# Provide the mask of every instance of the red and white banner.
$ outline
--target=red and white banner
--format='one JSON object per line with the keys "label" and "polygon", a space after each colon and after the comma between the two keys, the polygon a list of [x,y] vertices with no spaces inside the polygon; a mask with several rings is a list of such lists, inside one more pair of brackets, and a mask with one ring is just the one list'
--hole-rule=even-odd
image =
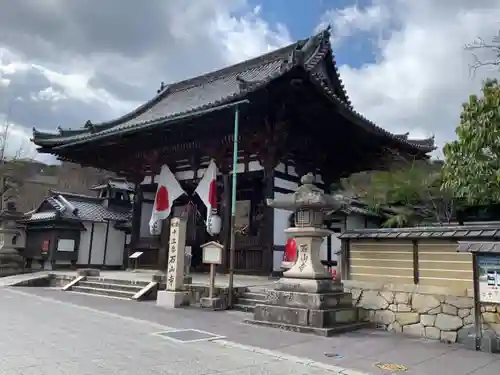
{"label": "red and white banner", "polygon": [[208,224],[212,216],[217,213],[217,188],[216,190],[217,167],[214,161],[215,160],[211,160],[205,172],[203,177],[196,188],[195,193],[198,194],[207,209],[207,214],[206,223]]}
{"label": "red and white banner", "polygon": [[156,227],[159,221],[166,219],[170,215],[173,202],[178,198],[185,193],[181,186],[167,165],[163,165],[159,176],[158,185],[151,217],[149,224],[151,233],[154,234],[157,229]]}

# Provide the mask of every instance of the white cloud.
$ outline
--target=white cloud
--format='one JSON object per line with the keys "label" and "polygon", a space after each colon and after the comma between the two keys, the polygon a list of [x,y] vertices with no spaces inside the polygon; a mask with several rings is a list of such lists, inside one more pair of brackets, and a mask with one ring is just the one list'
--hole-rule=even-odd
{"label": "white cloud", "polygon": [[18,57],[5,48],[0,47],[0,87],[8,87],[11,82],[10,76],[16,73],[23,71],[29,70],[30,66],[21,62]]}
{"label": "white cloud", "polygon": [[2,121],[0,128],[0,146],[3,150],[5,144],[5,156],[8,158],[35,158],[37,154],[35,147],[30,141],[30,137],[26,134],[25,129],[15,124],[9,123]]}
{"label": "white cloud", "polygon": [[[125,38],[115,32],[116,26],[127,23],[125,12],[112,12],[114,18],[109,20],[109,25],[96,32],[82,31],[80,23],[66,21],[71,17],[60,13],[69,12],[70,6],[59,0],[44,1],[42,8],[37,3],[29,1],[19,5],[13,13],[23,12],[41,21],[66,27],[64,35],[51,33],[53,28],[9,30],[10,36],[16,34],[20,37],[11,39],[0,37],[0,86],[7,86],[7,95],[10,103],[16,102],[17,116],[22,105],[22,126],[16,126],[16,131],[11,137],[18,140],[13,145],[29,138],[32,125],[46,128],[60,126],[73,128],[82,125],[87,118],[95,121],[110,119],[127,112],[152,97],[157,87],[150,87],[152,79],[169,81],[201,74],[207,70],[247,59],[282,46],[291,40],[285,25],[269,25],[260,16],[260,7],[250,8],[246,0],[206,0],[195,2],[180,2],[173,7],[160,1],[156,1],[158,12],[164,12],[166,29],[161,31],[164,38],[159,46],[150,44],[152,50],[140,49],[141,55],[130,57],[131,43],[119,44]],[[124,99],[129,93],[120,92],[120,88],[107,86],[109,79],[129,85],[129,91],[136,87],[139,92],[147,92],[148,96],[139,100]],[[86,119],[80,122],[68,124],[68,111]],[[90,45],[91,50],[78,50],[80,45]],[[0,118],[8,107],[3,104],[0,108]],[[178,58],[182,56],[178,63],[170,61]],[[57,118],[63,111],[66,117]],[[119,46],[124,46],[128,51],[122,51]],[[105,19],[100,25],[108,25]],[[29,40],[28,47],[22,43]],[[35,22],[32,27],[40,25]],[[99,112],[91,109],[98,108]]]}
{"label": "white cloud", "polygon": [[229,13],[220,13],[212,25],[212,32],[215,40],[219,40],[223,47],[227,52],[226,59],[229,64],[239,62],[273,50],[286,44],[291,43],[291,38],[287,29],[283,24],[277,24],[274,28],[260,17],[261,7],[256,7],[251,11],[239,17],[234,16]]}
{"label": "white cloud", "polygon": [[387,24],[390,20],[390,13],[388,9],[381,4],[374,3],[370,6],[363,8],[355,5],[341,9],[331,9],[325,12],[321,18],[320,24],[318,25],[317,30],[324,29],[327,25],[331,25],[332,29],[332,44],[337,45],[344,39],[361,32],[372,32],[376,33],[381,31]]}
{"label": "white cloud", "polygon": [[68,98],[65,94],[60,91],[54,89],[54,88],[50,86],[42,90],[37,93],[32,93],[31,97],[31,100],[36,101],[42,101],[57,102],[61,100]]}
{"label": "white cloud", "polygon": [[458,123],[462,102],[466,101],[469,95],[479,91],[483,79],[487,76],[497,75],[497,71],[479,70],[473,79],[470,74],[471,54],[464,50],[464,46],[479,36],[489,39],[498,32],[500,15],[500,0],[488,0],[472,2],[464,0],[446,0],[442,1],[428,0],[377,0],[372,6],[355,12],[338,10],[327,13],[332,24],[340,23],[345,37],[344,42],[357,35],[355,30],[363,21],[380,15],[379,20],[371,20],[367,25],[376,25],[384,31],[376,46],[376,61],[357,68],[344,65],[340,67],[340,73],[355,108],[388,130],[399,133],[410,131],[412,136],[435,134],[437,141],[441,147],[444,142],[454,138],[454,130]]}

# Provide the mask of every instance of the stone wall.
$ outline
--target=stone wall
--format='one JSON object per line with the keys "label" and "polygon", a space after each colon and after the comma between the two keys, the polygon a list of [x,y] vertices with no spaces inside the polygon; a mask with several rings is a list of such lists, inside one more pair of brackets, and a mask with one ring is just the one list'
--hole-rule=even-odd
{"label": "stone wall", "polygon": [[[345,290],[352,293],[354,306],[361,308],[365,311],[366,318],[379,327],[390,331],[447,342],[461,342],[473,331],[474,317],[472,291],[428,286],[371,283],[347,280],[343,282]],[[500,305],[482,305],[483,329],[500,336]]]}

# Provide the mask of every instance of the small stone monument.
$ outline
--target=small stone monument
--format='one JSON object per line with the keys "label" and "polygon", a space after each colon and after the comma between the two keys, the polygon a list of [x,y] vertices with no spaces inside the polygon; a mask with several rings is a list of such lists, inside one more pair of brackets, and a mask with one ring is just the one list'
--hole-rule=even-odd
{"label": "small stone monument", "polygon": [[286,233],[294,237],[297,245],[297,260],[290,270],[284,272],[283,276],[275,285],[274,289],[268,290],[266,300],[255,307],[253,320],[247,320],[248,323],[272,326],[292,331],[314,333],[325,336],[329,336],[335,333],[354,329],[364,325],[359,322],[358,309],[352,306],[352,297],[350,293],[345,293],[340,280],[333,280],[332,276],[321,263],[320,256],[320,248],[323,238],[334,233],[324,227],[324,211],[338,208],[341,204],[332,196],[325,194],[313,184],[314,178],[312,174],[307,174],[301,178],[301,185],[296,192],[274,200],[268,198],[267,203],[270,207],[288,210],[295,212],[295,227],[286,229]]}
{"label": "small stone monument", "polygon": [[185,253],[186,231],[186,220],[182,218],[173,217],[170,222],[170,232],[169,243],[168,262],[166,278],[166,290],[158,292],[157,299],[157,305],[162,307],[175,308],[188,304],[188,293],[184,287],[184,271]]}
{"label": "small stone monument", "polygon": [[23,216],[17,211],[14,202],[7,202],[7,209],[0,212],[0,276],[7,276],[22,273],[24,268],[24,258],[19,253],[15,246],[15,240],[20,234],[20,230],[17,228],[16,221]]}

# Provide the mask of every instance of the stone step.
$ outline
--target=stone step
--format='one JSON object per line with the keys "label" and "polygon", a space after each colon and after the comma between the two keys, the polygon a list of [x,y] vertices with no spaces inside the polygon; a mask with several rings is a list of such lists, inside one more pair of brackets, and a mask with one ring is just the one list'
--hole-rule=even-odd
{"label": "stone step", "polygon": [[346,324],[339,324],[324,328],[319,328],[310,326],[306,326],[296,325],[278,322],[274,322],[262,321],[251,319],[245,319],[244,322],[250,324],[268,327],[276,328],[288,331],[306,333],[312,333],[317,335],[329,337],[338,334],[352,331],[363,328],[367,328],[372,325],[368,322],[357,322]]}
{"label": "stone step", "polygon": [[110,284],[129,285],[133,285],[138,286],[142,288],[148,285],[150,283],[147,281],[138,281],[132,280],[114,279],[108,278],[94,277],[87,277],[85,281],[90,282],[105,283]]}
{"label": "stone step", "polygon": [[264,293],[246,292],[242,295],[241,299],[242,298],[261,301],[266,301],[266,294]]}
{"label": "stone step", "polygon": [[253,313],[255,306],[256,305],[246,305],[237,303],[233,305],[233,309],[238,311],[250,313]]}
{"label": "stone step", "polygon": [[237,304],[248,306],[255,306],[258,304],[264,302],[261,300],[253,299],[242,297],[241,297],[237,299]]}
{"label": "stone step", "polygon": [[79,286],[92,288],[105,289],[109,289],[128,292],[132,292],[137,293],[145,287],[138,285],[132,285],[100,282],[94,281],[80,281],[77,285]]}
{"label": "stone step", "polygon": [[71,290],[75,292],[87,294],[121,298],[130,299],[135,295],[135,292],[131,292],[127,291],[110,289],[100,287],[98,288],[92,287],[78,286],[74,286]]}
{"label": "stone step", "polygon": [[247,287],[247,291],[251,293],[262,294],[266,295],[267,293],[267,289],[269,289],[265,287],[253,286],[249,286],[251,287]]}

